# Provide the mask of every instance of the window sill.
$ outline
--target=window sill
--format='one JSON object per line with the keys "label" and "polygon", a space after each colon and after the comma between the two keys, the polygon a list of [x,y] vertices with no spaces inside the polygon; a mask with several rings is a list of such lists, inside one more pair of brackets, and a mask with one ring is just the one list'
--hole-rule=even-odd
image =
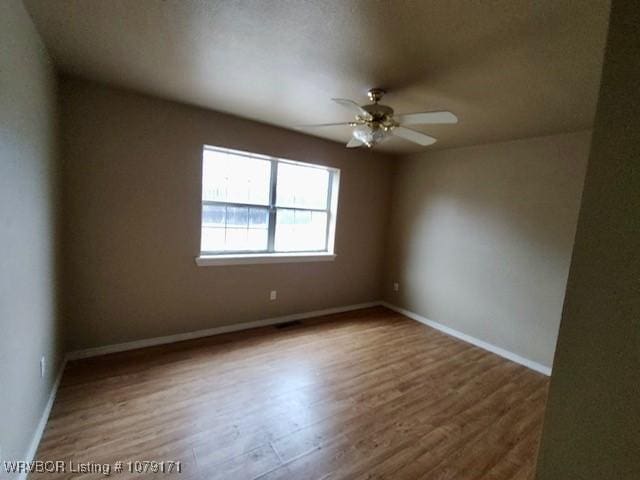
{"label": "window sill", "polygon": [[241,254],[219,255],[204,255],[196,257],[194,262],[199,266],[249,265],[254,264],[290,263],[311,262],[326,262],[335,260],[336,254],[324,252],[309,253],[308,251],[301,253],[256,254]]}

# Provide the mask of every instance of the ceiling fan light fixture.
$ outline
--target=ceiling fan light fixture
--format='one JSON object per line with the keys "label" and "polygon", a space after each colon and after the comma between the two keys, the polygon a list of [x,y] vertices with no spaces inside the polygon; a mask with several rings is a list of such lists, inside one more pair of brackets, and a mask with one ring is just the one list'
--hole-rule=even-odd
{"label": "ceiling fan light fixture", "polygon": [[368,125],[357,125],[354,129],[352,134],[354,138],[361,142],[370,148],[386,139],[390,132],[385,129],[379,128],[375,128]]}

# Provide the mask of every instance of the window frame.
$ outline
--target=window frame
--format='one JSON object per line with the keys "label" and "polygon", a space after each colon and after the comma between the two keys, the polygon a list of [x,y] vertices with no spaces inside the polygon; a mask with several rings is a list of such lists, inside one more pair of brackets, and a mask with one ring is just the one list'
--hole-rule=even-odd
{"label": "window frame", "polygon": [[[211,201],[203,198],[204,180],[201,176],[200,225],[200,253],[195,262],[200,266],[236,263],[240,264],[253,263],[279,263],[289,261],[326,261],[335,259],[334,246],[340,175],[340,169],[319,164],[315,164],[215,146],[204,145],[202,149],[202,157],[201,168],[204,169],[204,155],[207,150],[270,162],[269,195],[269,201],[268,205],[234,202]],[[202,216],[205,205],[213,205],[231,207],[268,209],[267,230],[267,249],[255,250],[202,250],[202,233],[203,227]],[[328,179],[326,209],[295,207],[277,207],[277,184],[278,168],[279,164],[286,164],[319,169],[327,171],[329,175]],[[315,250],[295,250],[285,251],[275,250],[275,242],[277,215],[278,210],[308,211],[325,213],[327,217],[324,248]]]}

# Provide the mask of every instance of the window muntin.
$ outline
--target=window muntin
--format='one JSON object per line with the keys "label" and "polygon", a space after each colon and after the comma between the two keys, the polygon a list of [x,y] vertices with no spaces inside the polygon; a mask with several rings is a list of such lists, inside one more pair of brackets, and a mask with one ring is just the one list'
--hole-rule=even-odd
{"label": "window muntin", "polygon": [[332,252],[339,177],[339,171],[335,169],[232,150],[206,146],[203,151],[202,215],[201,228],[201,255],[221,255],[249,253]]}

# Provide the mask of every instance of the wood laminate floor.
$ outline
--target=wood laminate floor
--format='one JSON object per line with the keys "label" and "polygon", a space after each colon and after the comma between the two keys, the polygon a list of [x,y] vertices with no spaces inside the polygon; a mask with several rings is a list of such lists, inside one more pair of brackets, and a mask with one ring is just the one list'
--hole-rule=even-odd
{"label": "wood laminate floor", "polygon": [[[38,460],[58,460],[77,463],[90,462],[113,465],[123,461],[123,473],[111,472],[111,478],[119,480],[135,478],[259,480],[418,479],[441,480],[532,480],[548,384],[545,376],[441,333],[381,307],[304,321],[302,325],[283,329],[270,327],[76,361],[68,364],[37,456]],[[129,461],[181,461],[182,473],[135,474],[127,471]],[[102,473],[31,474],[30,478],[106,478]]]}

